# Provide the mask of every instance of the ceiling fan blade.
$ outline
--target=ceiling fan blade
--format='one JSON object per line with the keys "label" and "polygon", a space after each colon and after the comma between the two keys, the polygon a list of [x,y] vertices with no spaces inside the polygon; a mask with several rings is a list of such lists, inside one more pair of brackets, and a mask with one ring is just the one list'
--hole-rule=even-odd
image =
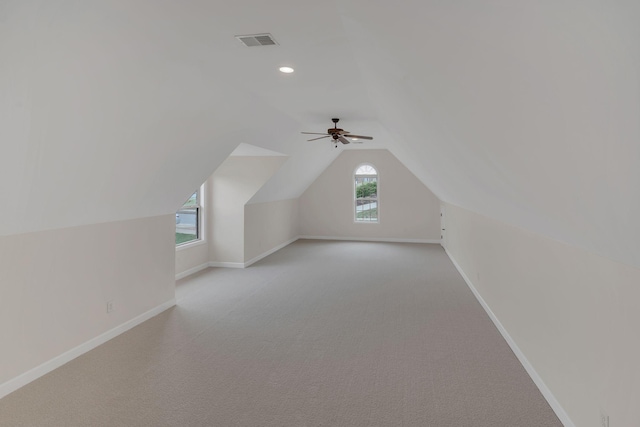
{"label": "ceiling fan blade", "polygon": [[327,135],[320,137],[307,140],[308,141],[313,141],[326,138],[330,137],[332,135]]}
{"label": "ceiling fan blade", "polygon": [[338,139],[339,140],[344,144],[348,144],[351,142],[343,136],[339,134]]}
{"label": "ceiling fan blade", "polygon": [[328,135],[327,133],[323,133],[307,132],[301,132],[301,134],[319,135]]}
{"label": "ceiling fan blade", "polygon": [[354,138],[366,140],[371,140],[374,138],[370,136],[366,136],[358,135],[349,134],[347,135],[343,135],[350,138]]}

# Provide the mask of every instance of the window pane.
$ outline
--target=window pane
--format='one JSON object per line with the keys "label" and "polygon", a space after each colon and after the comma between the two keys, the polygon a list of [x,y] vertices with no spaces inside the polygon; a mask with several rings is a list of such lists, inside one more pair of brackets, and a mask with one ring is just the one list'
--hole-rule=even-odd
{"label": "window pane", "polygon": [[368,177],[365,178],[361,177],[356,177],[356,198],[377,198],[377,183],[376,178]]}
{"label": "window pane", "polygon": [[189,209],[181,209],[176,214],[176,244],[186,243],[195,240],[199,239],[198,214],[198,208],[191,208]]}
{"label": "window pane", "polygon": [[377,175],[377,172],[375,168],[370,165],[361,165],[356,171],[356,175]]}
{"label": "window pane", "polygon": [[202,187],[193,193],[185,202],[182,207],[176,214],[176,245],[178,245],[201,239],[200,213],[201,193],[203,187]]}
{"label": "window pane", "polygon": [[189,199],[184,203],[183,207],[194,207],[198,205],[198,192],[195,192],[195,193],[191,195]]}
{"label": "window pane", "polygon": [[358,199],[356,202],[356,221],[377,221],[377,201],[374,199]]}

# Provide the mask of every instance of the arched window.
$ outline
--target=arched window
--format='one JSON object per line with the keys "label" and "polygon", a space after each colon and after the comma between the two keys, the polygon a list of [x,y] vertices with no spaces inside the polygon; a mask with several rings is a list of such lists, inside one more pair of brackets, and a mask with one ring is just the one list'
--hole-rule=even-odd
{"label": "arched window", "polygon": [[363,164],[356,169],[355,174],[354,197],[355,195],[355,221],[366,223],[377,223],[379,218],[378,179],[378,174],[375,168],[371,165],[367,164]]}

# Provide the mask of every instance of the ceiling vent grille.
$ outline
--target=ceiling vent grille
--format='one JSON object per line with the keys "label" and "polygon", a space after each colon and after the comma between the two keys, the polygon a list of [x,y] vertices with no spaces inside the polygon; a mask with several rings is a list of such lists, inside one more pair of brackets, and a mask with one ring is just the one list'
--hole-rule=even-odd
{"label": "ceiling vent grille", "polygon": [[265,33],[266,34],[243,35],[234,36],[247,47],[262,46],[279,45],[275,40],[271,34]]}

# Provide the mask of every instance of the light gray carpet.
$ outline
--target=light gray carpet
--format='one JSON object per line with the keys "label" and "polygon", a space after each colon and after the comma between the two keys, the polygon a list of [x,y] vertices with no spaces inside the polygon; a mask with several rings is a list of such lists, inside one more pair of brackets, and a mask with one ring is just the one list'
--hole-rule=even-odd
{"label": "light gray carpet", "polygon": [[433,245],[307,241],[294,243],[246,270],[211,269],[178,283],[179,305],[0,400],[0,425],[5,426],[485,426],[562,426],[550,408],[439,246]]}

